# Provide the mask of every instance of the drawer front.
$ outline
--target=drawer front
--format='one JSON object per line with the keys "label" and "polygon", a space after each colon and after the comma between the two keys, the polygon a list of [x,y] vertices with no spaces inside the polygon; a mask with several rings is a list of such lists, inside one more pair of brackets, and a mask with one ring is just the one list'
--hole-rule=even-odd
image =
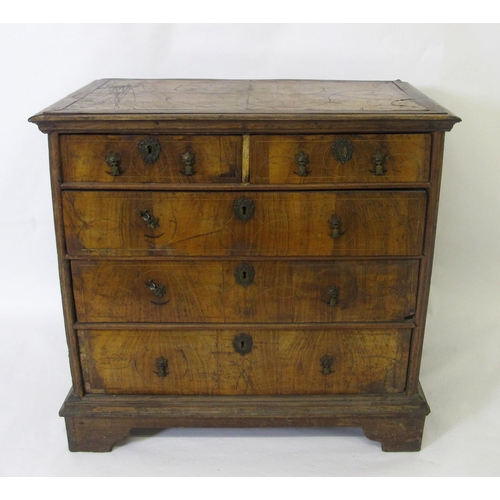
{"label": "drawer front", "polygon": [[421,182],[429,180],[431,134],[374,134],[366,135],[251,136],[250,142],[250,174],[252,183],[261,184],[366,183],[401,182]]}
{"label": "drawer front", "polygon": [[175,136],[61,135],[61,150],[63,177],[65,182],[143,183],[157,182],[187,184],[194,183],[241,183],[242,138],[238,136]]}
{"label": "drawer front", "polygon": [[97,256],[270,256],[408,256],[421,255],[426,205],[425,191],[397,191],[285,192],[279,193],[257,192],[242,193],[216,192],[211,193],[66,191],[62,194],[67,251],[70,255]]}
{"label": "drawer front", "polygon": [[203,394],[232,395],[393,393],[404,391],[411,329],[340,329],[312,331],[217,330],[179,331],[138,331],[88,330],[79,332],[80,350],[86,390],[90,393],[125,394]]}
{"label": "drawer front", "polygon": [[370,261],[312,261],[308,262],[264,261],[243,262],[237,261],[115,262],[72,261],[72,269],[77,317],[80,322],[142,322],[159,323],[194,322],[241,323],[292,322],[296,323],[321,322],[401,321],[415,313],[419,260]]}

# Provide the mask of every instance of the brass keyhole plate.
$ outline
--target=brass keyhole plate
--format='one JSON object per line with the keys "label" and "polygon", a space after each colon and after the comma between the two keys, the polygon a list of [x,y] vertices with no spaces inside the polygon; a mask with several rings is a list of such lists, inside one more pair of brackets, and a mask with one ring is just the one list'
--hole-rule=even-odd
{"label": "brass keyhole plate", "polygon": [[235,351],[239,354],[243,356],[251,352],[253,345],[253,340],[251,335],[244,333],[240,333],[235,336],[232,343]]}
{"label": "brass keyhole plate", "polygon": [[142,159],[147,163],[151,164],[157,161],[160,155],[161,149],[160,144],[158,140],[150,137],[147,137],[140,142],[138,146]]}
{"label": "brass keyhole plate", "polygon": [[236,267],[234,272],[236,283],[244,287],[248,287],[252,284],[254,280],[255,272],[254,268],[251,264],[243,263]]}
{"label": "brass keyhole plate", "polygon": [[252,200],[245,197],[242,197],[235,201],[234,206],[234,213],[237,218],[242,221],[245,222],[253,218],[255,211],[255,204]]}
{"label": "brass keyhole plate", "polygon": [[332,151],[335,159],[342,164],[346,163],[352,159],[354,151],[354,147],[351,141],[344,138],[340,138],[333,144]]}

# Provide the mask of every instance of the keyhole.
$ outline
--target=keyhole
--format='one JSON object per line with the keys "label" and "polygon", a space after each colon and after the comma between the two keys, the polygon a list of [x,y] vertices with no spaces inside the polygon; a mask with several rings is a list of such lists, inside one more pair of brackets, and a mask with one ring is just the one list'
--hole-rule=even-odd
{"label": "keyhole", "polygon": [[252,337],[250,335],[243,333],[236,335],[233,339],[232,344],[235,351],[239,354],[243,356],[251,352],[253,343]]}
{"label": "keyhole", "polygon": [[252,265],[248,264],[242,264],[235,268],[234,274],[236,283],[245,287],[246,287],[252,284],[254,279],[255,271]]}
{"label": "keyhole", "polygon": [[151,154],[152,152],[152,147],[153,146],[149,145],[147,147],[148,154]]}
{"label": "keyhole", "polygon": [[247,208],[244,204],[241,208],[242,215],[245,216],[246,214],[246,210]]}

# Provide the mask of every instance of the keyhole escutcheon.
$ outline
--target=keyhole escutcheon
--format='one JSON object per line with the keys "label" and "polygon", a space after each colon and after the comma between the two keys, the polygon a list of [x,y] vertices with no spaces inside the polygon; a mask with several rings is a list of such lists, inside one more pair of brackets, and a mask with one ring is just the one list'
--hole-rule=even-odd
{"label": "keyhole escutcheon", "polygon": [[245,197],[241,197],[234,202],[233,210],[235,215],[240,221],[245,222],[253,218],[255,211],[255,204],[252,200]]}
{"label": "keyhole escutcheon", "polygon": [[243,263],[236,267],[234,274],[236,283],[244,287],[248,287],[253,283],[255,274],[255,270],[252,265],[247,263]]}
{"label": "keyhole escutcheon", "polygon": [[139,151],[144,162],[151,164],[157,161],[160,155],[161,149],[160,142],[156,139],[151,137],[147,137],[141,141],[138,146]]}
{"label": "keyhole escutcheon", "polygon": [[354,147],[352,142],[345,138],[340,138],[333,143],[332,150],[334,158],[342,164],[346,163],[352,159],[354,151]]}
{"label": "keyhole escutcheon", "polygon": [[239,354],[243,356],[251,352],[253,345],[253,339],[251,335],[244,333],[239,333],[234,337],[232,342],[234,350]]}

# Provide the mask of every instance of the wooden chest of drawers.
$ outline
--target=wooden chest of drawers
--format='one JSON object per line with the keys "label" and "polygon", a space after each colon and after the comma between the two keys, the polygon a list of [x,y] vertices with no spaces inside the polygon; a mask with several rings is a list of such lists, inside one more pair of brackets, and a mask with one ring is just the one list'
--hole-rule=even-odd
{"label": "wooden chest of drawers", "polygon": [[49,136],[50,162],[62,293],[73,386],[60,414],[65,417],[71,451],[108,451],[133,428],[165,428],[175,426],[357,426],[388,451],[419,451],[424,421],[429,410],[418,381],[436,225],[444,136],[459,119],[404,82],[153,80],[99,80],[30,118]]}

